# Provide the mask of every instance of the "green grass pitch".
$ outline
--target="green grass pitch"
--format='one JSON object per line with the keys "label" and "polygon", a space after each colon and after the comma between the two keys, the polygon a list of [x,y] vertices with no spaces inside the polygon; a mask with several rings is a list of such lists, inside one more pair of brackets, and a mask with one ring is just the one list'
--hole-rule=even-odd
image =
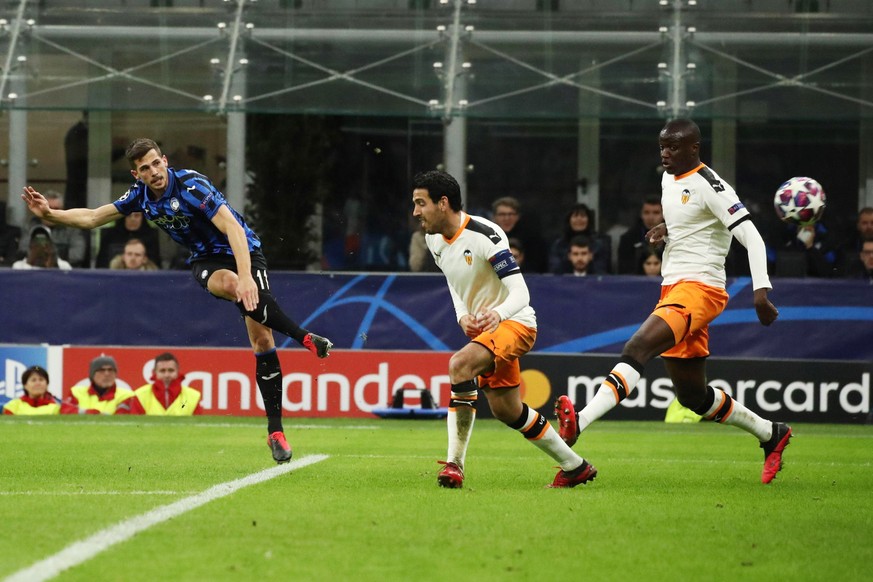
{"label": "green grass pitch", "polygon": [[[463,490],[443,490],[436,486],[437,460],[445,458],[445,421],[286,419],[286,431],[297,459],[320,453],[328,458],[238,490],[156,524],[58,574],[56,580],[224,580],[532,580],[868,580],[873,566],[873,426],[794,425],[795,435],[785,454],[785,469],[769,487],[759,483],[763,456],[754,438],[733,427],[613,421],[600,421],[586,431],[575,448],[600,470],[595,482],[569,490],[546,489],[556,471],[555,463],[513,431],[491,419],[476,423],[467,460],[467,478]],[[0,580],[58,554],[61,550],[102,530],[210,489],[274,467],[266,443],[265,420],[209,417],[190,419],[87,417],[36,419],[6,417],[0,420]]]}

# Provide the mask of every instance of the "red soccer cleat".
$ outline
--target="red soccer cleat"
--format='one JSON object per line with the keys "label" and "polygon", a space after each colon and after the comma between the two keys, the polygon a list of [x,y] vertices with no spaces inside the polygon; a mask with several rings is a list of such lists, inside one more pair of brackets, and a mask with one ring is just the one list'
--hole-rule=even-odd
{"label": "red soccer cleat", "polygon": [[597,470],[588,461],[584,461],[581,465],[575,469],[568,471],[560,470],[557,474],[552,484],[547,487],[551,488],[571,488],[591,481],[597,476]]}
{"label": "red soccer cleat", "polygon": [[437,462],[446,466],[438,473],[438,482],[439,486],[447,488],[462,488],[464,477],[463,470],[456,464],[451,462],[439,461]]}
{"label": "red soccer cleat", "polygon": [[761,479],[763,484],[768,484],[773,481],[777,474],[782,468],[782,454],[784,450],[788,445],[792,434],[792,430],[787,424],[774,422],[771,439],[765,443],[761,443],[761,448],[764,449],[765,460]]}
{"label": "red soccer cleat", "polygon": [[330,355],[330,351],[333,346],[332,342],[326,338],[317,335],[309,332],[304,338],[303,345],[305,347],[319,358],[325,358]]}
{"label": "red soccer cleat", "polygon": [[277,431],[272,433],[268,436],[267,443],[271,450],[274,460],[279,464],[285,463],[289,462],[292,456],[291,448],[282,432]]}
{"label": "red soccer cleat", "polygon": [[572,402],[568,396],[562,395],[557,400],[555,404],[555,413],[559,423],[559,435],[566,444],[571,447],[577,442],[580,431],[578,425],[578,419]]}

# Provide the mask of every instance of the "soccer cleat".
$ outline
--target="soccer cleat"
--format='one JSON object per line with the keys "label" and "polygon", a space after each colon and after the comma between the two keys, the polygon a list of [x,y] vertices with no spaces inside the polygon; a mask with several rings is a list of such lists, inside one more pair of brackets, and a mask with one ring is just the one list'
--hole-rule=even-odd
{"label": "soccer cleat", "polygon": [[568,396],[562,395],[557,400],[555,404],[555,413],[559,423],[559,435],[566,444],[571,447],[576,443],[580,432],[578,425],[578,419],[572,402]]}
{"label": "soccer cleat", "polygon": [[597,476],[597,470],[588,461],[584,461],[579,467],[570,471],[560,470],[557,474],[552,484],[547,487],[551,488],[571,488],[591,481]]}
{"label": "soccer cleat", "polygon": [[303,345],[319,358],[325,358],[330,355],[330,351],[333,346],[332,342],[326,338],[317,335],[313,333],[308,333],[304,338]]}
{"label": "soccer cleat", "polygon": [[280,464],[289,462],[292,456],[292,452],[283,432],[279,431],[271,433],[268,437],[267,442],[272,452],[273,457],[276,462]]}
{"label": "soccer cleat", "polygon": [[771,439],[760,444],[761,448],[764,449],[765,460],[761,479],[763,484],[768,484],[773,481],[777,474],[782,468],[782,454],[786,446],[788,446],[792,433],[792,428],[783,423],[778,423],[774,422],[773,426]]}
{"label": "soccer cleat", "polygon": [[447,488],[462,488],[464,476],[463,471],[457,464],[451,462],[441,461],[437,462],[446,466],[438,473],[438,482],[439,486]]}

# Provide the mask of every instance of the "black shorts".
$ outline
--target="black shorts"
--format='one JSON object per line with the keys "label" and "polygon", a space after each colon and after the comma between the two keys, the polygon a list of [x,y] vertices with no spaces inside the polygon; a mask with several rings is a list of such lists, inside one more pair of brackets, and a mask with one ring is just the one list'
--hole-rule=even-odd
{"label": "black shorts", "polygon": [[[234,255],[214,255],[192,261],[192,273],[195,279],[202,287],[208,291],[208,280],[216,271],[226,269],[237,273],[236,261]],[[257,285],[260,293],[270,293],[266,259],[261,250],[257,249],[250,253],[251,273]]]}

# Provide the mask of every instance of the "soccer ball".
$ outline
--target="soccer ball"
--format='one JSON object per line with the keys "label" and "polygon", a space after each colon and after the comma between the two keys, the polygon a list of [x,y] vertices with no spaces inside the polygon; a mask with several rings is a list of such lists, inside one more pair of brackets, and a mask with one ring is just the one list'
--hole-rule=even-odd
{"label": "soccer ball", "polygon": [[782,184],[778,189],[774,198],[774,205],[777,216],[782,220],[800,225],[808,225],[817,222],[822,216],[826,206],[826,196],[822,187],[816,180],[806,177],[793,177]]}

